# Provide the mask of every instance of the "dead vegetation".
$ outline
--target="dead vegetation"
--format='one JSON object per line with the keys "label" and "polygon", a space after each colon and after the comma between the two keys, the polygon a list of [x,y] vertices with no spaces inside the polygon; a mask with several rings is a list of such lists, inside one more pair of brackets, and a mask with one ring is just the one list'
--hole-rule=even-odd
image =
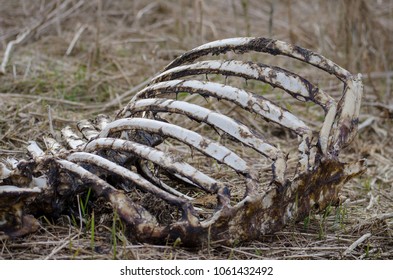
{"label": "dead vegetation", "polygon": [[[266,236],[262,242],[255,242],[227,247],[211,243],[197,251],[186,250],[176,243],[165,246],[156,246],[131,243],[120,220],[104,205],[94,205],[86,194],[78,198],[79,208],[69,216],[62,216],[55,220],[40,219],[42,227],[38,233],[22,239],[0,241],[0,258],[9,259],[84,259],[215,259],[273,258],[278,259],[391,259],[393,255],[392,226],[393,209],[392,128],[393,105],[391,101],[393,68],[393,1],[387,1],[221,1],[118,1],[111,3],[104,1],[3,1],[1,3],[0,21],[1,62],[8,61],[0,75],[0,155],[23,155],[28,140],[39,139],[43,135],[86,117],[93,117],[100,113],[112,114],[127,103],[133,95],[170,61],[184,51],[211,40],[237,36],[269,36],[310,48],[339,63],[354,73],[361,72],[364,76],[365,92],[361,111],[359,136],[345,153],[348,159],[368,158],[368,169],[366,174],[347,183],[342,191],[343,203],[339,208],[328,208],[323,214],[311,215],[300,224],[290,226],[273,236]],[[302,64],[274,57],[261,56],[263,63],[273,62],[302,73],[337,97],[342,89],[326,75],[306,69]],[[288,136],[272,131],[284,145]],[[7,47],[13,40],[15,44],[7,60]],[[304,112],[299,106],[299,115]]]}

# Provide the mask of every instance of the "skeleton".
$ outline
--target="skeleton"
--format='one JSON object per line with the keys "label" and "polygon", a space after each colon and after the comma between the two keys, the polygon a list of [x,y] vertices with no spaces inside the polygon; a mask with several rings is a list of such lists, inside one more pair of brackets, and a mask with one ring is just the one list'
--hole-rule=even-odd
{"label": "skeleton", "polygon": [[[34,215],[38,213],[62,213],[77,194],[91,188],[96,196],[108,201],[126,225],[130,235],[141,242],[164,243],[178,239],[186,246],[199,246],[208,241],[227,243],[253,240],[277,231],[292,221],[301,221],[313,211],[321,211],[329,205],[338,205],[340,186],[365,170],[364,161],[344,163],[339,160],[340,152],[353,140],[356,133],[362,92],[361,75],[353,75],[328,59],[309,50],[280,41],[263,38],[232,38],[209,43],[196,48],[175,59],[121,110],[113,121],[103,114],[92,120],[83,120],[78,123],[79,134],[69,127],[62,129],[62,142],[49,137],[44,137],[45,153],[33,140],[28,147],[29,158],[24,160],[4,159],[0,166],[0,231],[11,238],[36,231],[39,225]],[[255,115],[258,122],[266,120],[298,136],[298,159],[294,173],[289,175],[287,155],[279,148],[270,143],[246,124],[215,110],[182,100],[170,99],[187,92],[190,100],[199,95],[208,100],[223,101],[240,110]],[[233,60],[200,60],[206,56],[230,53],[242,53],[257,52],[290,57],[309,64],[337,77],[344,85],[342,96],[338,101],[302,77],[281,68],[258,63]],[[324,112],[324,120],[318,132],[314,131],[300,118],[260,95],[228,84],[196,79],[197,75],[235,77],[267,83],[284,91],[299,101],[317,104]],[[182,159],[194,156],[182,154],[175,142],[188,146],[209,164],[213,162],[232,170],[244,189],[235,197],[233,188],[227,181],[217,179]],[[163,221],[154,213],[141,204],[140,199],[130,196],[129,192],[136,189],[171,206],[170,219]],[[235,147],[248,148],[271,163],[271,182],[262,182],[259,170],[240,156]],[[182,116],[211,129],[211,138],[167,120],[165,116]],[[212,206],[208,207],[197,203],[199,197],[212,197]],[[228,146],[219,139],[228,139]]]}

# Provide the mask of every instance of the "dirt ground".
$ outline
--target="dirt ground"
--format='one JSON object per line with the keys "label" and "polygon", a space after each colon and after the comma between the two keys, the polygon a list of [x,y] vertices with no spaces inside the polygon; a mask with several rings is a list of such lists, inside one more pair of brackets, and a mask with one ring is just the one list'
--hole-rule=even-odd
{"label": "dirt ground", "polygon": [[[26,153],[25,147],[29,140],[38,140],[51,129],[58,130],[68,124],[74,125],[76,121],[105,113],[112,116],[130,100],[133,95],[172,60],[185,51],[212,40],[243,36],[269,37],[289,42],[316,51],[354,73],[362,73],[364,81],[364,96],[361,109],[359,134],[345,153],[345,160],[367,159],[368,167],[366,173],[350,181],[342,188],[342,196],[347,198],[342,205],[311,216],[302,223],[289,225],[283,230],[261,240],[230,247],[212,244],[201,248],[187,249],[178,244],[158,246],[133,242],[119,230],[115,230],[97,218],[94,237],[87,223],[72,220],[69,216],[53,219],[42,217],[39,231],[23,238],[0,240],[0,259],[289,259],[393,259],[393,100],[393,0],[284,1],[234,0],[171,0],[165,1],[41,0],[0,0],[0,62],[4,62],[7,44],[13,40],[24,39],[15,45],[8,62],[0,75],[0,158],[10,157],[23,158]],[[306,76],[335,97],[339,96],[342,89],[337,82],[327,75],[289,59],[260,55],[261,62],[287,68]],[[301,107],[294,107],[295,113],[303,114]],[[114,227],[121,227],[115,220]]]}

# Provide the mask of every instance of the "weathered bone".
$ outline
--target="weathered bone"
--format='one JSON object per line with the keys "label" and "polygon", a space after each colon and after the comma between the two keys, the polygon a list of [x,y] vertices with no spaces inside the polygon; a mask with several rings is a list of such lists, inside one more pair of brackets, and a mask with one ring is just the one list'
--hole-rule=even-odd
{"label": "weathered bone", "polygon": [[227,76],[236,76],[244,78],[247,80],[252,79],[262,81],[271,85],[282,89],[287,92],[295,98],[301,101],[312,101],[321,106],[325,109],[328,102],[335,101],[333,99],[317,87],[298,75],[278,67],[273,67],[258,63],[236,61],[230,60],[232,61],[203,61],[188,65],[179,66],[168,70],[162,73],[153,79],[151,83],[156,83],[170,80],[174,80],[188,76],[200,74],[221,74]]}
{"label": "weathered bone", "polygon": [[[172,80],[170,81],[157,83],[146,88],[135,95],[129,105],[130,107],[136,101],[141,98],[148,98],[167,93],[172,93],[187,92],[192,94],[195,93],[216,98],[230,101],[243,108],[251,112],[253,112],[267,119],[277,123],[294,131],[299,134],[307,133],[310,129],[299,119],[289,112],[277,106],[260,96],[255,96],[244,90],[227,85],[211,82],[204,82],[193,80],[189,81],[185,80]],[[120,112],[119,117],[123,117],[127,115],[128,107],[126,107]]]}
{"label": "weathered bone", "polygon": [[[194,200],[194,198],[188,196],[182,193],[171,187],[161,180],[154,175],[149,168],[146,161],[142,160],[139,164],[139,166],[143,175],[150,179],[154,184],[165,190],[170,193],[179,197],[184,198],[188,200]],[[183,181],[186,178],[182,178]]]}
{"label": "weathered bone", "polygon": [[[5,159],[0,165],[0,231],[11,237],[24,235],[38,229],[38,221],[31,215],[55,195],[58,202],[91,187],[95,193],[108,201],[123,220],[132,236],[141,242],[163,243],[180,239],[186,246],[198,246],[210,241],[228,243],[257,239],[279,230],[291,221],[300,221],[312,212],[339,203],[338,195],[341,187],[348,180],[364,171],[366,162],[344,163],[339,161],[340,151],[352,141],[356,133],[363,87],[360,76],[356,76],[324,57],[309,50],[276,40],[261,38],[232,38],[209,43],[193,49],[171,62],[162,73],[153,78],[149,86],[137,93],[127,105],[118,113],[116,121],[111,121],[109,117],[102,115],[93,120],[83,120],[78,123],[79,135],[68,126],[62,130],[62,140],[44,137],[44,142],[48,151],[44,152],[33,140],[28,147],[30,160]],[[286,157],[283,151],[252,131],[249,126],[219,112],[188,102],[169,99],[166,95],[178,94],[183,92],[223,100],[297,134],[299,138],[299,156],[296,173],[288,176]],[[190,76],[218,74],[256,80],[267,83],[288,93],[297,100],[315,103],[323,109],[324,120],[319,131],[314,131],[298,117],[263,97],[245,90],[216,82],[193,80]],[[336,100],[301,76],[281,68],[252,62],[212,60],[194,62],[208,55],[219,55],[230,51],[240,54],[253,51],[294,58],[334,75],[344,83],[344,90],[340,100]],[[271,161],[271,182],[262,182],[252,164],[244,159],[230,147],[163,119],[163,115],[176,114],[204,124],[216,131],[231,136],[231,143],[240,143],[251,148]],[[187,163],[174,153],[159,150],[170,142],[172,138],[199,151],[203,158],[216,161],[233,169],[245,185],[236,186],[244,191],[238,196],[233,195],[231,185]],[[126,195],[135,188],[149,193],[178,209],[182,215],[165,224],[160,224],[154,214]],[[198,197],[206,195],[215,198],[211,207],[198,207]],[[131,164],[136,166],[137,173],[130,169]],[[69,149],[62,146],[63,141]]]}
{"label": "weathered bone", "polygon": [[211,193],[216,193],[219,183],[213,179],[199,171],[190,165],[184,162],[178,161],[167,154],[154,148],[130,141],[120,139],[106,138],[99,138],[88,143],[85,148],[85,151],[90,152],[104,149],[102,150],[124,151],[133,153],[139,157],[150,161],[160,166],[165,169],[183,176],[197,184],[202,189]]}
{"label": "weathered bone", "polygon": [[[131,115],[138,112],[142,111],[163,112],[167,112],[183,114],[194,120],[201,122],[205,122],[215,128],[218,128],[239,141],[244,144],[267,156],[278,152],[278,149],[267,143],[259,137],[254,134],[247,126],[241,124],[226,116],[197,105],[186,102],[167,99],[142,99],[133,103],[128,109]],[[271,148],[274,151],[270,151]]]}
{"label": "weathered bone", "polygon": [[186,202],[185,200],[174,196],[162,190],[149,182],[139,175],[106,159],[96,155],[82,152],[77,152],[70,155],[67,159],[73,162],[82,162],[91,164],[102,168],[129,180],[135,184],[143,190],[152,193],[165,200],[171,203],[176,205],[183,204]]}
{"label": "weathered bone", "polygon": [[115,132],[135,129],[155,133],[160,133],[161,135],[174,138],[186,144],[191,146],[204,154],[212,157],[218,161],[229,166],[238,172],[244,174],[249,174],[250,170],[245,161],[228,149],[221,145],[204,137],[199,134],[172,124],[170,124],[154,120],[138,118],[129,118],[125,119],[119,119],[106,126],[106,128],[99,134],[100,138],[104,138]]}
{"label": "weathered bone", "polygon": [[[203,61],[188,65],[178,66],[165,71],[152,80],[152,84],[164,81],[182,78],[186,76],[201,74],[220,74],[228,76],[236,76],[248,79],[253,79],[265,82],[271,85],[282,89],[294,97],[301,101],[312,101],[319,105],[325,110],[326,114],[325,121],[321,130],[319,142],[323,154],[326,154],[328,143],[328,139],[336,111],[336,103],[334,99],[318,88],[303,78],[295,74],[278,67],[271,67],[266,65],[249,62],[235,61]],[[289,117],[296,120],[297,118],[288,114]],[[276,119],[269,119],[269,116],[263,115],[270,120],[277,121]],[[309,129],[304,125],[304,129],[309,133]],[[283,125],[286,126],[286,122],[278,122]]]}
{"label": "weathered bone", "polygon": [[33,158],[37,158],[43,156],[44,154],[44,152],[38,145],[35,141],[29,141],[29,145],[27,147],[28,152],[30,153]]}
{"label": "weathered bone", "polygon": [[6,165],[0,162],[0,180],[6,179],[6,178],[10,177],[12,171],[8,168],[7,167]]}
{"label": "weathered bone", "polygon": [[48,151],[54,155],[62,153],[64,153],[67,151],[65,147],[64,147],[58,142],[54,139],[50,137],[43,137],[44,142]]}
{"label": "weathered bone", "polygon": [[24,215],[24,205],[27,199],[32,199],[42,191],[38,187],[30,188],[21,188],[16,186],[10,185],[0,185],[0,233],[3,232],[7,235],[13,237],[22,236],[31,232],[36,231],[39,227],[39,222],[30,215]]}
{"label": "weathered bone", "polygon": [[210,54],[215,55],[222,54],[231,51],[239,53],[244,53],[252,51],[268,53],[274,55],[282,55],[291,57],[310,64],[336,76],[341,80],[345,81],[352,76],[348,71],[326,58],[309,50],[278,40],[263,38],[247,37],[249,38],[232,38],[215,41],[202,45],[180,56],[169,64],[165,69],[165,70],[173,68],[182,64],[192,62],[199,58]]}
{"label": "weathered bone", "polygon": [[348,79],[342,99],[340,101],[339,120],[338,118],[337,128],[334,135],[333,148],[335,153],[338,153],[341,148],[347,145],[352,141],[356,134],[359,120],[358,119],[360,111],[360,107],[362,96],[363,91],[363,87],[361,79],[361,74],[357,75],[359,76],[354,76]]}
{"label": "weathered bone", "polygon": [[95,127],[96,127],[98,131],[102,131],[106,126],[108,124],[112,121],[111,120],[107,115],[99,114],[94,120]]}
{"label": "weathered bone", "polygon": [[71,128],[70,126],[67,126],[61,130],[61,132],[68,146],[72,149],[77,149],[85,145],[86,143],[86,142],[82,140],[82,138],[77,135]]}
{"label": "weathered bone", "polygon": [[94,126],[90,121],[86,120],[82,120],[77,123],[77,126],[80,132],[83,134],[84,138],[88,140],[89,141],[94,138],[98,136],[99,132],[96,130]]}

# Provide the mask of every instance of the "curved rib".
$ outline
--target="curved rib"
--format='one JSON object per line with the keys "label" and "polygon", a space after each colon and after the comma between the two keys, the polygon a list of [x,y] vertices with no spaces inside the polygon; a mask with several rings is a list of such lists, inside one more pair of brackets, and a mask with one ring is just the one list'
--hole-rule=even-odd
{"label": "curved rib", "polygon": [[160,94],[186,92],[193,94],[199,94],[203,96],[209,96],[230,101],[236,104],[246,110],[250,111],[259,115],[270,121],[277,123],[301,135],[309,132],[310,130],[302,121],[292,114],[260,96],[254,95],[244,90],[234,87],[211,82],[205,82],[193,80],[172,80],[151,85],[135,95],[128,105],[118,114],[122,117],[137,99],[153,97]]}
{"label": "curved rib", "polygon": [[151,170],[149,168],[146,161],[143,160],[138,163],[138,167],[143,175],[143,176],[148,178],[150,180],[156,185],[170,193],[174,195],[185,199],[190,201],[194,199],[194,198],[188,196],[182,193],[171,187],[164,182],[153,174]]}
{"label": "curved rib", "polygon": [[361,102],[363,91],[363,86],[360,73],[356,76],[353,76],[347,83],[342,97],[340,101],[340,107],[339,116],[337,122],[337,128],[335,132],[333,141],[332,146],[334,153],[338,153],[338,151],[352,141],[357,131],[358,120],[360,109]]}
{"label": "curved rib", "polygon": [[64,147],[58,142],[54,139],[50,137],[45,137],[44,135],[43,139],[45,144],[48,151],[54,155],[55,155],[66,152],[67,151],[65,147]]}
{"label": "curved rib", "polygon": [[325,112],[325,120],[321,129],[318,142],[324,155],[327,151],[328,141],[336,112],[337,105],[335,100],[329,95],[303,78],[293,73],[281,68],[258,63],[237,61],[232,60],[224,61],[211,60],[209,61],[203,61],[185,65],[178,66],[167,70],[155,77],[151,82],[154,83],[176,79],[191,75],[206,74],[219,74],[231,76],[238,76],[247,79],[253,79],[263,81],[275,87],[281,88],[300,101],[311,101],[321,106]]}
{"label": "curved rib", "polygon": [[98,131],[99,131],[103,130],[105,126],[111,122],[111,120],[109,116],[103,114],[99,114],[94,120],[94,124]]}
{"label": "curved rib", "polygon": [[330,60],[310,50],[281,41],[260,37],[239,37],[214,41],[200,46],[180,56],[169,64],[165,69],[166,70],[180,65],[186,63],[190,63],[203,56],[210,55],[216,55],[225,53],[229,51],[233,51],[239,53],[244,53],[252,51],[267,53],[274,55],[283,55],[297,59],[317,67],[329,73],[334,75],[342,81],[346,81],[351,75],[349,72]]}
{"label": "curved rib", "polygon": [[138,174],[135,173],[106,159],[100,156],[84,152],[76,152],[67,157],[67,159],[73,162],[82,162],[92,164],[110,172],[118,175],[133,182],[143,190],[151,193],[156,195],[171,204],[180,206],[188,201],[182,198],[177,197],[169,193],[164,191],[151,183]]}
{"label": "curved rib", "polygon": [[[247,163],[236,154],[220,144],[210,140],[204,137],[199,134],[176,125],[150,119],[138,118],[126,118],[117,120],[107,125],[104,130],[100,133],[99,138],[105,138],[110,134],[115,132],[127,130],[140,130],[154,133],[173,138],[193,147],[202,153],[217,160],[218,162],[223,163],[234,169],[236,171],[243,174],[249,174],[249,168]],[[271,155],[277,149],[271,146],[267,144],[265,148]],[[269,150],[267,146],[269,146],[273,149]]]}
{"label": "curved rib", "polygon": [[167,70],[163,72],[154,78],[151,83],[155,83],[182,78],[187,76],[203,74],[221,74],[227,76],[236,76],[248,79],[252,79],[261,81],[282,89],[287,92],[295,98],[301,101],[312,101],[320,106],[326,111],[326,104],[335,100],[320,89],[302,77],[279,67],[270,66],[259,63],[247,62],[231,60],[226,61],[212,60],[207,61],[203,61],[192,64],[178,66]]}
{"label": "curved rib", "polygon": [[77,135],[69,126],[67,126],[61,130],[61,132],[66,142],[71,149],[77,149],[81,147],[86,144],[86,142],[82,140],[82,138]]}
{"label": "curved rib", "polygon": [[78,130],[82,133],[83,137],[89,141],[97,136],[99,133],[95,128],[93,124],[88,120],[82,120],[77,123]]}
{"label": "curved rib", "polygon": [[231,118],[198,105],[192,104],[187,102],[168,99],[142,99],[130,104],[132,105],[128,109],[131,117],[134,113],[145,111],[162,112],[167,112],[181,114],[199,122],[203,122],[208,124],[214,128],[218,128],[239,141],[244,144],[267,156],[271,156],[272,154],[271,149],[276,154],[278,149],[267,143],[262,139],[258,137],[246,126],[237,122]]}
{"label": "curved rib", "polygon": [[216,193],[221,186],[219,182],[204,174],[187,163],[178,161],[166,153],[165,153],[154,148],[130,141],[126,140],[110,138],[98,138],[88,143],[85,148],[86,152],[96,151],[100,149],[107,149],[119,151],[126,151],[134,154],[141,158],[148,160],[173,173],[177,173],[185,177],[195,183],[202,189],[210,193]]}

